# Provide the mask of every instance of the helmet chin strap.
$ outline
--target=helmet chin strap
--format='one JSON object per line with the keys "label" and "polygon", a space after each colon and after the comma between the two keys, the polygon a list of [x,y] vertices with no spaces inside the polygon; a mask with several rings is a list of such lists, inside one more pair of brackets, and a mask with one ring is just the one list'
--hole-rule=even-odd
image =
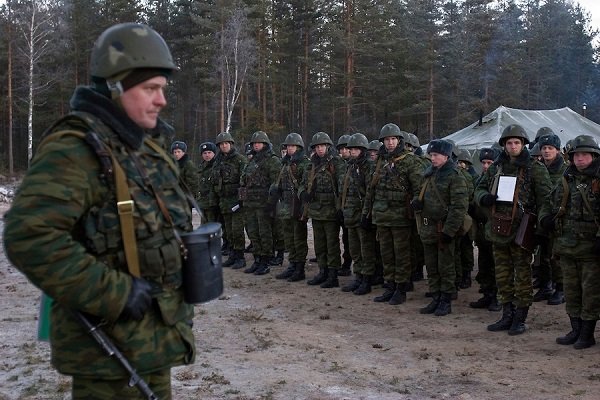
{"label": "helmet chin strap", "polygon": [[122,84],[120,80],[111,80],[107,79],[106,82],[108,88],[111,94],[111,97],[113,101],[118,101],[124,92],[124,90]]}

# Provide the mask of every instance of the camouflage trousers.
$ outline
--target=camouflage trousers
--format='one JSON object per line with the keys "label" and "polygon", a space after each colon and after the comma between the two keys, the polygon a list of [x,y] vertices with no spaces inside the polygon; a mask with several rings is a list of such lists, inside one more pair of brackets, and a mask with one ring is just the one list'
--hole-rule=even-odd
{"label": "camouflage trousers", "polygon": [[450,242],[451,243],[440,245],[438,243],[424,244],[425,264],[426,264],[428,283],[430,292],[437,293],[443,293],[452,294],[456,292],[455,277],[455,267],[454,263],[455,257],[455,239]]}
{"label": "camouflage trousers", "polygon": [[277,217],[272,218],[273,224],[272,223],[273,241],[273,250],[278,251],[283,251],[286,249],[284,229],[284,219]]}
{"label": "camouflage trousers", "polygon": [[[137,388],[128,386],[129,379],[109,380],[100,380],[96,378],[82,377],[74,376],[72,386],[72,399],[79,400],[132,399],[145,399],[138,390]],[[171,373],[170,369],[166,369],[150,374],[141,376],[157,397],[162,400],[168,400],[172,398],[171,389]]]}
{"label": "camouflage trousers", "polygon": [[244,224],[244,216],[242,211],[238,210],[237,212],[229,213],[223,213],[225,237],[232,249],[240,251],[244,250],[245,245]]}
{"label": "camouflage trousers", "polygon": [[498,300],[502,303],[513,303],[517,308],[528,307],[532,304],[533,297],[533,293],[531,278],[531,265],[532,254],[511,242],[507,244],[493,244],[493,250],[495,262],[495,270],[496,282],[498,290]]}
{"label": "camouflage trousers", "polygon": [[285,246],[289,253],[288,258],[288,262],[305,262],[308,253],[307,234],[307,225],[306,221],[300,221],[294,218],[288,218],[284,219],[280,219],[284,234]]}
{"label": "camouflage trousers", "polygon": [[563,280],[561,268],[557,259],[552,256],[553,240],[548,240],[540,245],[539,252],[540,250],[539,256],[540,262],[538,267],[538,275],[540,282],[544,283],[552,281],[552,282],[562,284]]}
{"label": "camouflage trousers", "polygon": [[413,221],[411,228],[411,245],[410,243],[411,253],[410,255],[411,259],[411,272],[419,271],[422,272],[423,267],[425,264],[423,246],[422,242],[417,230],[416,224],[417,223]]}
{"label": "camouflage trousers", "polygon": [[253,246],[253,254],[256,256],[273,256],[273,218],[268,215],[262,207],[245,207],[245,217],[246,229],[249,238]]}
{"label": "camouflage trousers", "polygon": [[355,227],[353,228],[347,228],[348,234],[349,251],[353,262],[353,267],[354,273],[358,273],[364,275],[373,276],[375,272],[376,252],[376,247],[377,243],[375,237],[375,230],[366,230],[361,227]]}
{"label": "camouflage trousers", "polygon": [[330,268],[337,269],[341,268],[340,246],[340,229],[339,225],[336,221],[320,220],[313,220],[312,221],[314,246],[315,254],[317,258],[317,262],[320,268],[328,267]]}
{"label": "camouflage trousers", "polygon": [[387,227],[377,226],[377,236],[379,243],[384,271],[384,278],[386,281],[400,283],[409,283],[411,274],[411,259],[410,257],[411,251],[410,247],[411,243],[411,227]]}
{"label": "camouflage trousers", "polygon": [[600,271],[598,258],[589,259],[591,258],[582,259],[564,255],[560,255],[559,261],[564,275],[563,280],[567,314],[572,317],[578,317],[584,320],[600,320]]}
{"label": "camouflage trousers", "polygon": [[492,242],[478,237],[476,244],[478,248],[478,271],[475,279],[479,283],[481,291],[484,293],[489,293],[494,294],[497,292],[495,276],[495,265]]}

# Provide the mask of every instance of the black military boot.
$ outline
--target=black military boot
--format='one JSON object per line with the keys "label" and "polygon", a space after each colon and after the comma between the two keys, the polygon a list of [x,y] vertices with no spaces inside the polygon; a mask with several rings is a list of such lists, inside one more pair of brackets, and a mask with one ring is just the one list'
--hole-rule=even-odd
{"label": "black military boot", "polygon": [[512,324],[514,317],[514,306],[510,303],[504,303],[502,306],[502,315],[500,319],[496,322],[492,324],[487,326],[487,330],[495,332],[498,331],[509,330]]}
{"label": "black military boot", "polygon": [[539,290],[535,293],[533,297],[533,301],[536,302],[547,300],[552,296],[553,292],[552,282],[550,281],[545,281],[547,282],[542,282],[541,281]]}
{"label": "black military boot", "polygon": [[275,276],[276,279],[287,279],[291,277],[295,271],[296,269],[295,264],[297,263],[293,262],[289,262],[288,266],[284,271],[280,273]]}
{"label": "black military boot", "polygon": [[436,292],[432,292],[431,296],[432,300],[428,305],[420,309],[419,312],[422,314],[431,314],[435,312],[438,307],[438,305],[440,301],[440,293]]}
{"label": "black military boot", "polygon": [[260,263],[257,269],[254,273],[254,275],[264,275],[270,272],[270,267],[268,262],[269,258],[270,257],[265,256],[261,256],[260,261]]}
{"label": "black military boot", "polygon": [[392,297],[396,289],[396,283],[394,282],[387,282],[386,284],[386,288],[383,294],[374,298],[375,303],[376,302],[388,302]]}
{"label": "black military boot", "polygon": [[342,287],[341,290],[344,292],[352,292],[357,289],[360,285],[362,281],[363,277],[361,273],[355,273],[355,279],[353,280],[348,284]]}
{"label": "black military boot", "polygon": [[301,281],[305,279],[305,262],[295,262],[295,269],[293,273],[287,280],[289,282],[294,282]]}
{"label": "black military boot", "polygon": [[326,267],[319,267],[319,273],[309,280],[307,282],[308,285],[319,285],[326,281],[327,280],[328,272],[328,268]]}
{"label": "black military boot", "polygon": [[493,311],[493,312],[502,310],[502,306],[499,302],[495,293],[491,294],[492,298],[490,305],[486,308],[488,308],[488,311]]}
{"label": "black military boot", "polygon": [[396,288],[393,294],[390,299],[389,298],[388,304],[393,305],[398,305],[403,303],[406,302],[407,283],[400,283],[396,285]]}
{"label": "black military boot", "polygon": [[569,316],[570,320],[571,327],[571,331],[564,336],[556,338],[556,343],[560,345],[571,345],[575,343],[578,339],[581,331],[582,323],[581,318]]}
{"label": "black military boot", "polygon": [[271,257],[268,263],[271,266],[275,266],[282,265],[283,263],[284,255],[284,251],[282,250],[278,250],[275,256]]}
{"label": "black military boot", "polygon": [[525,332],[526,328],[525,322],[528,314],[529,307],[520,307],[516,309],[511,326],[508,331],[508,334],[512,336],[521,334]]}
{"label": "black military boot", "polygon": [[327,278],[325,282],[321,283],[320,287],[323,288],[330,288],[339,287],[338,274],[338,269],[333,268],[329,268]]}
{"label": "black military boot", "polygon": [[367,294],[371,292],[371,284],[372,276],[368,275],[363,275],[361,281],[360,286],[352,292],[356,295],[363,295]]}
{"label": "black military boot", "polygon": [[565,299],[563,285],[562,283],[556,283],[555,285],[555,289],[551,297],[548,299],[547,304],[550,305],[559,305],[565,302]]}
{"label": "black military boot", "polygon": [[583,349],[588,348],[596,344],[594,333],[596,325],[596,320],[582,320],[580,333],[578,338],[576,342],[574,343],[573,347],[576,349]]}
{"label": "black military boot", "polygon": [[485,292],[482,297],[476,301],[468,303],[471,308],[480,309],[488,308],[491,303],[492,299],[492,294],[488,292]]}
{"label": "black military boot", "polygon": [[223,268],[231,267],[235,262],[237,258],[237,253],[234,249],[229,252],[229,256],[227,260],[221,264]]}
{"label": "black military boot", "polygon": [[445,316],[451,313],[451,300],[452,296],[451,293],[441,293],[440,296],[437,308],[435,309],[434,314],[436,316]]}
{"label": "black military boot", "polygon": [[241,250],[235,250],[234,253],[234,259],[232,265],[231,263],[231,268],[236,270],[239,269],[243,268],[247,265],[246,264],[243,251]]}
{"label": "black military boot", "polygon": [[261,263],[261,256],[255,255],[253,264],[249,267],[245,269],[244,270],[243,272],[248,274],[253,273],[257,271]]}

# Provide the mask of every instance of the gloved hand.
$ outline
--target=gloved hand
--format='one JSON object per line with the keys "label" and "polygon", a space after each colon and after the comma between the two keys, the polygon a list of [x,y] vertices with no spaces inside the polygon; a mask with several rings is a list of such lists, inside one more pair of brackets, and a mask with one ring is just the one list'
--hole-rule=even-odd
{"label": "gloved hand", "polygon": [[337,210],[336,213],[336,220],[340,226],[343,226],[344,224],[344,219],[343,210]]}
{"label": "gloved hand", "polygon": [[414,212],[418,212],[422,211],[423,207],[423,203],[421,200],[417,199],[413,199],[410,203],[411,207]]}
{"label": "gloved hand", "polygon": [[595,240],[593,248],[593,251],[596,256],[600,256],[600,237],[596,237]]}
{"label": "gloved hand", "polygon": [[372,227],[372,222],[371,218],[365,215],[362,215],[361,218],[360,224],[361,228],[365,229],[366,230],[370,230]]}
{"label": "gloved hand", "polygon": [[481,198],[480,203],[483,206],[487,207],[491,207],[496,201],[497,195],[487,194]]}
{"label": "gloved hand", "polygon": [[449,235],[443,232],[442,231],[440,238],[441,243],[446,244],[451,243],[453,239],[454,238]]}
{"label": "gloved hand", "polygon": [[303,191],[300,195],[300,199],[303,203],[307,203],[311,201],[311,197],[312,197],[307,191]]}
{"label": "gloved hand", "polygon": [[123,310],[121,313],[120,318],[124,319],[141,320],[152,302],[152,287],[149,282],[141,278],[132,277],[132,285],[131,290],[128,296],[127,301]]}
{"label": "gloved hand", "polygon": [[543,229],[548,232],[553,231],[555,228],[555,221],[552,216],[547,215],[549,216],[545,216],[541,219],[540,224]]}
{"label": "gloved hand", "polygon": [[269,191],[269,196],[275,198],[280,198],[282,194],[282,192],[281,188],[277,185],[274,184],[270,186]]}

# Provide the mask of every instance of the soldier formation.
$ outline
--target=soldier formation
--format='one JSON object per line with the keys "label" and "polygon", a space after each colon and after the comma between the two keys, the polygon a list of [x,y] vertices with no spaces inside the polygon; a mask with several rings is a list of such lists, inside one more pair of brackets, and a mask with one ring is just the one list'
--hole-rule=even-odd
{"label": "soldier formation", "polygon": [[[478,149],[481,175],[475,171],[471,154],[448,140],[432,140],[423,155],[417,136],[391,123],[383,126],[377,140],[370,141],[361,133],[341,136],[336,145],[326,132],[315,132],[307,149],[300,134],[291,132],[282,144],[282,159],[273,154],[269,136],[263,131],[254,132],[245,157],[236,152],[234,140],[229,133],[218,134],[216,142],[220,149],[214,161],[204,159],[200,165],[198,201],[209,210],[204,214],[209,221],[223,220],[226,240],[222,251],[229,256],[224,267],[244,268],[244,229],[250,240],[254,263],[243,272],[261,275],[269,273],[272,265],[282,265],[282,249],[275,246],[274,237],[283,237],[288,255],[287,267],[275,277],[293,282],[304,280],[307,255],[307,222],[311,219],[317,272],[306,283],[332,289],[340,286],[338,278],[352,265],[353,278],[340,290],[364,296],[380,285],[384,291],[373,298],[376,303],[403,304],[426,268],[430,301],[419,312],[443,317],[452,312],[452,304],[461,289],[471,287],[475,245],[478,249],[478,271],[476,277],[482,297],[468,304],[473,308],[502,311],[500,319],[487,327],[489,331],[507,331],[509,335],[522,334],[531,302],[545,301],[550,305],[566,304],[573,331],[555,341],[560,344],[574,344],[577,349],[594,345],[594,330],[600,307],[600,297],[594,292],[600,282],[594,266],[600,253],[599,203],[598,144],[590,136],[580,136],[562,150],[560,139],[549,127],[540,128],[532,144],[522,126],[512,124],[504,129],[496,147]],[[504,178],[512,178],[513,185],[507,196],[503,188]],[[203,142],[201,149],[215,145]]]}

